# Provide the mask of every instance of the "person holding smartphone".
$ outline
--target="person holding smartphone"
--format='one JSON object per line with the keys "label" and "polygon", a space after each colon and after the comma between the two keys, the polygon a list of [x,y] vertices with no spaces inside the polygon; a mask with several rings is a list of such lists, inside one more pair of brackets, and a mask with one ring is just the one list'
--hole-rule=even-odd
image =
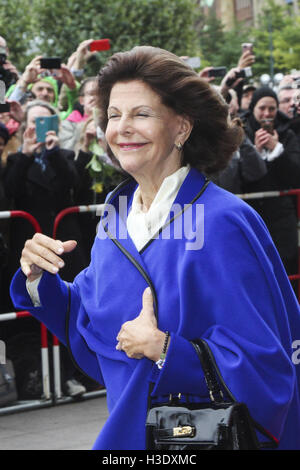
{"label": "person holding smartphone", "polygon": [[[279,110],[279,103],[277,95],[273,90],[267,87],[261,87],[254,92],[248,110],[243,117],[246,133],[255,146],[261,157],[265,161],[268,171],[262,178],[255,182],[250,183],[245,187],[245,192],[259,192],[284,190],[300,188],[300,151],[296,136],[290,128],[290,119]],[[289,275],[296,274],[298,269],[297,262],[297,218],[294,203],[291,197],[282,197],[253,200],[249,202],[257,211],[261,215],[269,229],[282,260]]]}
{"label": "person holding smartphone", "polygon": [[[37,120],[42,118],[46,120],[57,115],[55,110],[50,104],[43,101],[36,100],[27,105],[23,127],[21,150],[8,156],[4,177],[4,185],[7,197],[12,201],[13,206],[19,210],[23,210],[31,214],[39,223],[43,234],[52,235],[54,221],[57,214],[64,208],[74,205],[73,192],[78,182],[78,177],[74,162],[74,152],[60,148],[58,135],[54,129],[49,129],[45,135],[45,139],[38,139]],[[19,263],[18,251],[25,241],[32,233],[32,227],[25,220],[19,219],[13,221],[10,239],[9,277],[10,279]],[[84,393],[87,389],[74,378],[75,369],[66,350],[62,347],[63,377],[63,390],[65,394],[75,397]],[[71,254],[65,270],[66,277],[71,280],[85,266],[86,262],[84,251],[80,248]],[[77,218],[70,215],[61,223],[57,237],[69,237],[75,233],[81,240],[81,233]]]}
{"label": "person holding smartphone", "polygon": [[[42,232],[50,235],[52,231],[54,218],[62,209],[73,204],[72,192],[78,181],[78,175],[74,163],[74,152],[61,148],[58,136],[54,129],[50,129],[46,132],[44,142],[37,137],[36,121],[41,118],[47,119],[57,115],[55,109],[48,103],[39,100],[35,100],[27,105],[22,132],[22,145],[19,152],[9,155],[4,178],[4,183],[8,197],[12,198],[15,206],[32,214],[40,224]],[[85,260],[74,259],[73,272],[69,271],[67,275],[71,278],[82,265]],[[78,227],[71,221],[63,225],[68,233],[78,232]],[[25,231],[22,235],[22,239],[29,230],[24,227]],[[19,244],[18,240],[14,240],[15,243]],[[21,233],[16,230],[16,234]]]}

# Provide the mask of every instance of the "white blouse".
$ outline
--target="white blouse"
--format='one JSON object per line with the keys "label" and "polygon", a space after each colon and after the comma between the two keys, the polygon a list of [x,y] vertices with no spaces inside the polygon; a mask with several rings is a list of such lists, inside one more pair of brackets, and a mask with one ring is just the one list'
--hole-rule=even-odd
{"label": "white blouse", "polygon": [[173,203],[181,186],[189,171],[189,165],[181,168],[164,179],[150,207],[146,213],[142,209],[142,204],[140,188],[138,187],[135,192],[133,197],[132,206],[127,219],[127,230],[138,251],[140,251],[151,238],[156,234],[167,218]]}

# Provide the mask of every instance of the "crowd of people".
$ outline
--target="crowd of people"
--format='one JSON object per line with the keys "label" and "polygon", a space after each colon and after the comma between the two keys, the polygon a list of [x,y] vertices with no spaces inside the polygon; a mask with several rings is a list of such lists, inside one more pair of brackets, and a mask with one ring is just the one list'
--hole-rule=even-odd
{"label": "crowd of people", "polygon": [[[108,193],[127,176],[108,150],[104,135],[99,125],[95,89],[97,78],[84,75],[85,66],[93,53],[89,47],[93,39],[82,42],[62,67],[54,70],[41,68],[41,56],[34,57],[21,74],[11,62],[5,38],[0,37],[0,48],[5,51],[5,60],[2,65],[2,80],[6,82],[6,101],[10,109],[0,113],[0,210],[22,210],[31,214],[39,223],[43,234],[52,236],[54,220],[58,213],[66,207],[104,202]],[[199,72],[200,77],[215,86],[228,104],[230,119],[243,128],[244,136],[243,141],[226,168],[214,174],[211,179],[220,186],[234,194],[252,193],[300,188],[300,75],[286,75],[276,89],[253,83],[240,76],[240,71],[253,64],[256,58],[251,51],[245,51],[241,56],[237,66],[229,71],[218,86],[214,85],[214,78],[210,72],[213,67],[208,67]],[[263,218],[270,232],[288,274],[296,274],[298,270],[298,250],[296,202],[292,196],[247,200]],[[1,220],[0,232],[1,288],[0,312],[5,313],[13,309],[9,295],[9,285],[13,275],[19,266],[19,261],[24,241],[32,235],[32,228],[27,221],[21,219]],[[68,255],[68,261],[61,272],[63,278],[70,282],[89,263],[91,247],[95,236],[98,219],[96,214],[70,214],[62,221],[56,237],[61,240],[75,239],[78,243],[77,249]],[[76,372],[66,350],[62,348],[64,383],[64,393],[74,396],[84,393],[87,387],[98,385],[84,382],[85,378]],[[17,325],[6,324],[3,329],[9,352],[21,347],[19,337],[25,332],[30,336],[37,325],[34,320],[25,320]],[[46,132],[44,140],[39,139],[37,133],[37,119],[57,116],[59,124],[58,131],[51,129]],[[30,395],[27,375],[23,373],[24,380],[17,383],[25,398]],[[24,366],[21,362],[18,367],[24,372]]]}
{"label": "crowd of people", "polygon": [[[96,77],[77,77],[76,71],[82,70],[88,58],[92,54],[89,49],[90,40],[83,42],[71,56],[67,65],[62,64],[60,70],[43,70],[40,65],[41,56],[36,57],[28,64],[23,73],[18,73],[9,61],[9,54],[5,39],[0,39],[7,52],[7,60],[2,66],[14,71],[14,79],[6,83],[6,101],[9,105],[10,109],[0,113],[0,151],[1,157],[0,210],[20,210],[30,213],[39,223],[42,233],[52,236],[55,217],[63,209],[71,206],[103,203],[107,193],[123,179],[124,175],[116,163],[107,157],[105,142],[96,121],[94,87]],[[4,313],[14,310],[9,294],[9,285],[12,277],[19,265],[20,254],[25,240],[32,235],[33,228],[27,220],[19,218],[2,221],[0,232],[1,269],[0,273],[1,291],[0,311]],[[39,326],[34,320],[26,319],[12,325],[11,322],[2,323],[2,334],[7,343],[8,352],[15,358],[18,388],[21,398],[32,397],[41,393],[40,382],[29,378],[33,374],[32,370],[24,373],[26,359],[24,354],[18,354],[27,343],[32,344],[33,331],[37,338],[39,334]],[[64,270],[65,279],[71,281],[89,262],[90,251],[96,231],[97,213],[89,213],[79,216],[70,214],[59,224],[57,238],[62,239],[75,238],[78,242],[78,249],[71,254]],[[63,393],[73,396],[81,395],[87,388],[76,377],[75,369],[64,347],[61,348],[64,383]],[[57,115],[59,123],[59,131],[50,130],[46,133],[44,141],[37,143],[36,118],[46,118]],[[38,346],[35,351],[39,359]]]}

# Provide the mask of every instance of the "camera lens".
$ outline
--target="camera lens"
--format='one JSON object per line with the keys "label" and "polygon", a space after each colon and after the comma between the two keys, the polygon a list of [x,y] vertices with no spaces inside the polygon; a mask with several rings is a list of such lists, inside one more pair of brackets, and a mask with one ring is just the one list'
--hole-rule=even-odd
{"label": "camera lens", "polygon": [[6,58],[7,58],[5,54],[0,53],[0,65],[1,65],[5,64],[6,60]]}

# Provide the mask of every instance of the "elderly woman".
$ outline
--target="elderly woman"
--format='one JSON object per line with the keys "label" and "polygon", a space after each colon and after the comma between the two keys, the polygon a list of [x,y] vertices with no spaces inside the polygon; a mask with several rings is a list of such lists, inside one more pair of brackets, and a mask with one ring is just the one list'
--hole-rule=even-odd
{"label": "elderly woman", "polygon": [[[64,242],[37,235],[27,242],[22,253],[20,268],[10,288],[16,307],[28,309],[69,347],[78,366],[106,387],[110,415],[94,445],[94,449],[144,449],[149,384],[153,386],[152,395],[164,398],[171,393],[191,396],[207,402],[207,388],[199,361],[190,339],[205,338],[228,386],[237,399],[247,404],[253,417],[279,440],[281,448],[299,448],[299,393],[295,367],[292,361],[292,340],[299,337],[299,307],[276,250],[260,217],[243,201],[208,181],[204,175],[224,168],[230,157],[241,141],[240,130],[228,124],[227,107],[217,93],[178,57],[164,50],[143,46],[113,56],[99,74],[99,103],[101,122],[110,150],[130,177],[109,195],[93,246],[91,263],[71,284],[63,282],[58,274],[63,254],[75,248],[77,241],[69,240]],[[31,297],[37,283],[39,297],[33,306]]]}

